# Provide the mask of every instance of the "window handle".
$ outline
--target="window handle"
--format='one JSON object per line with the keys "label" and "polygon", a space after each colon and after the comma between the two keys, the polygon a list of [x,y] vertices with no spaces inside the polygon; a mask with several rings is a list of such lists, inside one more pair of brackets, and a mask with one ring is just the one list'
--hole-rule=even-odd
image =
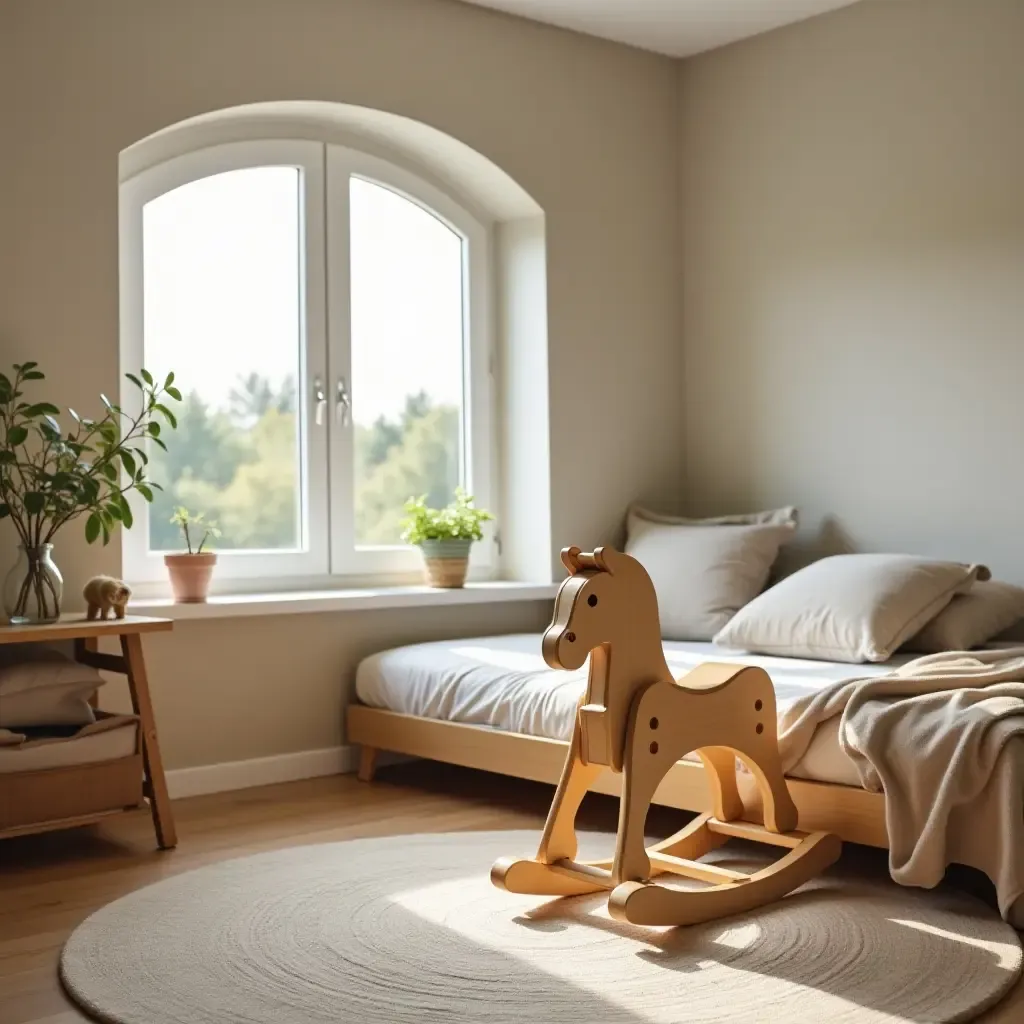
{"label": "window handle", "polygon": [[322,382],[318,375],[313,382],[313,396],[316,403],[315,422],[317,426],[322,426],[324,421],[324,414],[326,406],[326,396]]}
{"label": "window handle", "polygon": [[340,426],[344,427],[348,425],[350,417],[351,405],[351,399],[346,385],[346,381],[345,377],[339,377],[337,382],[336,391],[336,416],[337,422]]}

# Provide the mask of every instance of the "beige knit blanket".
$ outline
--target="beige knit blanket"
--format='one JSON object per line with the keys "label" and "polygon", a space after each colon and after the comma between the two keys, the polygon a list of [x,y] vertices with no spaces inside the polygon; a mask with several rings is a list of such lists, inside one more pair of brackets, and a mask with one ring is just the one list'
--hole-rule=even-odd
{"label": "beige knit blanket", "polygon": [[841,715],[839,734],[842,749],[853,760],[865,789],[884,792],[892,878],[902,884],[929,888],[938,884],[950,862],[970,865],[984,871],[995,883],[1001,916],[1020,929],[1024,924],[1024,647],[1010,649],[932,654],[910,662],[884,677],[846,679],[798,701],[781,717],[779,742],[785,770],[790,770],[804,755],[819,724]]}

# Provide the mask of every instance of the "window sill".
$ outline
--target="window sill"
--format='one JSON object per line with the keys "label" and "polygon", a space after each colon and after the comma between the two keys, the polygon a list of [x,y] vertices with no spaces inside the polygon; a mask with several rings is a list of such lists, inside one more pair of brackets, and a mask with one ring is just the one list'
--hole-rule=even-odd
{"label": "window sill", "polygon": [[146,615],[182,620],[251,617],[269,615],[451,606],[554,599],[559,584],[491,581],[468,584],[460,589],[439,589],[422,586],[394,586],[331,590],[225,595],[211,597],[205,604],[178,604],[169,599],[146,599],[131,602],[130,610],[133,614]]}

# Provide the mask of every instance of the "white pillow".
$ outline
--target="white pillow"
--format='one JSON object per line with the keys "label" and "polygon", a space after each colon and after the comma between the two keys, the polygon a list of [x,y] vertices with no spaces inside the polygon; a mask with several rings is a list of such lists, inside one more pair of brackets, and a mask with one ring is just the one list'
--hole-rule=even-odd
{"label": "white pillow", "polygon": [[910,652],[931,653],[950,650],[967,650],[981,645],[1009,628],[1024,617],[1024,588],[996,581],[982,581],[974,584],[968,593],[956,595],[943,610],[906,643],[903,650]]}
{"label": "white pillow", "polygon": [[54,725],[82,725],[91,723],[96,719],[88,700],[105,681],[96,669],[79,663],[52,649],[17,645],[17,648],[0,648],[0,728],[9,728]]}
{"label": "white pillow", "polygon": [[883,662],[961,592],[969,590],[975,579],[987,579],[990,574],[985,566],[935,561],[908,555],[850,554],[826,557],[785,578],[743,608],[714,638],[716,643],[753,652],[844,662]]}
{"label": "white pillow", "polygon": [[666,516],[635,506],[628,513],[626,552],[640,561],[650,575],[657,593],[662,637],[673,640],[707,640],[763,589],[781,545],[792,538],[798,522],[794,508],[700,520]]}

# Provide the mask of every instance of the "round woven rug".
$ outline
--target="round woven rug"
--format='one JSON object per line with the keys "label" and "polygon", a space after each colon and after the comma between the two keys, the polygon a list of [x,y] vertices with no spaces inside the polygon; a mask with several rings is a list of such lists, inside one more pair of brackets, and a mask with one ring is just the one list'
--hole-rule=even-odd
{"label": "round woven rug", "polygon": [[[840,867],[763,911],[686,929],[639,929],[610,920],[602,895],[554,901],[500,892],[488,883],[489,866],[498,855],[532,851],[537,833],[508,832],[401,836],[295,848],[217,864],[139,890],[92,915],[68,940],[61,959],[62,980],[72,996],[90,1013],[114,1024],[345,1024],[404,1024],[484,1022],[495,1024],[677,1024],[770,1024],[883,1024],[963,1021],[989,1007],[1014,984],[1022,967],[1018,935],[988,908],[966,896],[908,889]],[[718,862],[751,867],[745,848],[737,855],[718,850]],[[590,853],[608,837],[587,838]]]}

